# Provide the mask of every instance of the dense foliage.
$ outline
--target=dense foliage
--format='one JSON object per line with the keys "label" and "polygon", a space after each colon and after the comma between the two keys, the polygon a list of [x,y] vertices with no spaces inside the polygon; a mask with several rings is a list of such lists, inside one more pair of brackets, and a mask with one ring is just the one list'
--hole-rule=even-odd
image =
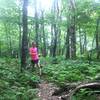
{"label": "dense foliage", "polygon": [[[13,100],[19,100],[17,99],[26,100],[31,99],[35,100],[36,96],[37,92],[38,94],[38,89],[35,88],[39,87],[36,85],[43,80],[43,79],[49,82],[52,82],[56,84],[61,87],[67,84],[67,83],[80,82],[85,82],[89,81],[90,82],[95,81],[99,81],[100,77],[99,70],[100,72],[100,63],[98,62],[92,62],[91,65],[85,60],[86,61],[78,60],[64,60],[64,58],[58,57],[56,64],[53,64],[51,58],[47,58],[46,60],[43,58],[41,58],[41,63],[42,63],[44,59],[47,63],[42,69],[42,73],[43,73],[41,80],[40,78],[36,72],[31,72],[30,68],[29,68],[21,74],[20,69],[17,59],[10,59],[6,58],[0,59],[0,95],[1,93],[0,98],[2,100],[8,99]],[[89,99],[84,99],[84,95],[88,94],[87,98],[90,98],[93,91],[91,90],[82,90],[76,95],[73,100],[87,100]],[[94,93],[94,98],[96,98],[95,94]],[[96,99],[92,99],[90,100],[94,100]],[[76,98],[77,96],[77,99],[74,99]]]}
{"label": "dense foliage", "polygon": [[[0,0],[0,100],[38,100],[37,93],[38,93],[37,84],[43,81],[51,82],[55,84],[59,87],[65,86],[68,83],[89,82],[100,81],[100,23],[100,0],[45,0],[6,0]],[[38,68],[34,68],[32,72],[31,60],[29,56],[28,50],[31,46],[32,41],[36,42],[40,56],[40,63],[42,67],[42,75],[40,78]],[[98,94],[100,94],[100,90],[96,91],[91,90],[87,89],[81,89],[78,93],[73,96],[73,100],[99,100]],[[43,6],[47,1],[51,4]]]}
{"label": "dense foliage", "polygon": [[37,87],[37,83],[38,83],[40,79],[39,76],[35,75],[34,74],[27,71],[26,71],[22,73],[20,72],[19,67],[18,60],[14,59],[4,58],[5,59],[0,59],[0,100],[27,100],[32,99],[30,100],[34,99],[35,100],[36,96],[36,93],[39,91],[35,88]]}

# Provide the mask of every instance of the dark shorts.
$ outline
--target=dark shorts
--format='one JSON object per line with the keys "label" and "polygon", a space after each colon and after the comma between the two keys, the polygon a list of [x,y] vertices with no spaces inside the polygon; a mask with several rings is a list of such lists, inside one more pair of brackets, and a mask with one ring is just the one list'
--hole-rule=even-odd
{"label": "dark shorts", "polygon": [[37,60],[31,60],[31,63],[34,64],[38,64],[38,60],[39,62],[38,58]]}

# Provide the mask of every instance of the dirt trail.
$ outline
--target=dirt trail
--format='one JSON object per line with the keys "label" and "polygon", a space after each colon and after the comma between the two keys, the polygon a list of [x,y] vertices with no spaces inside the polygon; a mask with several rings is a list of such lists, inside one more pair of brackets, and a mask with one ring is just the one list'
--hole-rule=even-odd
{"label": "dirt trail", "polygon": [[55,89],[57,89],[56,85],[55,87],[54,84],[45,82],[43,82],[39,84],[39,91],[38,95],[40,99],[41,100],[61,100],[61,98],[57,96],[52,96],[52,92],[53,93]]}

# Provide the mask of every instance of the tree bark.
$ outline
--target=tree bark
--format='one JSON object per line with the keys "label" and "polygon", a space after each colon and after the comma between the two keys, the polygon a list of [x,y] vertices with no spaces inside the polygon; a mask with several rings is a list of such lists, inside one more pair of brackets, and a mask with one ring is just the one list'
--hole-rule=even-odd
{"label": "tree bark", "polygon": [[46,47],[46,36],[44,28],[44,12],[42,10],[42,27],[43,39],[43,55],[45,58],[47,54]]}
{"label": "tree bark", "polygon": [[84,33],[84,52],[88,51],[87,50],[87,36],[85,31]]}
{"label": "tree bark", "polygon": [[69,27],[67,30],[66,43],[66,59],[69,58],[70,58],[70,50],[69,37]]}
{"label": "tree bark", "polygon": [[54,25],[54,31],[55,35],[54,33],[55,37],[54,40],[53,53],[53,57],[56,57],[57,43],[57,34],[58,36],[57,27],[55,23]]}
{"label": "tree bark", "polygon": [[1,45],[1,39],[0,41],[0,58],[2,56],[2,52],[1,47],[2,43]]}
{"label": "tree bark", "polygon": [[58,8],[58,0],[55,0],[54,3],[54,8],[53,6],[54,14],[54,21],[53,25],[54,35],[54,39],[53,52],[53,57],[56,57],[57,50],[57,46],[58,34],[58,28],[56,20],[57,22],[58,20],[58,11],[59,13]]}
{"label": "tree bark", "polygon": [[18,47],[19,51],[18,49],[18,56],[20,60],[21,58],[21,47],[22,43],[21,45],[22,37],[22,33],[21,28],[21,24],[20,22],[18,26],[19,28],[19,49]]}
{"label": "tree bark", "polygon": [[39,29],[39,25],[38,18],[37,5],[37,0],[35,0],[35,41],[38,49],[39,45],[39,31],[38,33]]}
{"label": "tree bark", "polygon": [[54,55],[53,54],[53,48],[54,38],[53,25],[51,22],[51,41],[50,45],[51,43],[50,48],[50,56]]}
{"label": "tree bark", "polygon": [[22,40],[21,55],[21,72],[23,68],[24,70],[27,64],[26,61],[27,60],[28,46],[28,32],[27,19],[27,12],[28,0],[24,0],[23,3],[23,15],[22,19],[23,27],[22,25],[23,29]]}
{"label": "tree bark", "polygon": [[76,39],[75,26],[75,1],[73,0],[69,0],[69,9],[71,13],[72,14],[69,14],[68,18],[69,24],[67,28],[67,33],[66,40],[67,38],[66,43],[67,46],[66,47],[66,59],[69,58],[73,59],[74,58],[76,57]]}
{"label": "tree bark", "polygon": [[82,36],[80,28],[80,25],[79,27],[79,34],[80,46],[80,54],[83,54],[83,50],[82,41]]}
{"label": "tree bark", "polygon": [[100,40],[99,27],[100,18],[97,19],[96,32],[96,45],[97,55],[97,59],[99,59],[100,57],[100,43],[99,45]]}

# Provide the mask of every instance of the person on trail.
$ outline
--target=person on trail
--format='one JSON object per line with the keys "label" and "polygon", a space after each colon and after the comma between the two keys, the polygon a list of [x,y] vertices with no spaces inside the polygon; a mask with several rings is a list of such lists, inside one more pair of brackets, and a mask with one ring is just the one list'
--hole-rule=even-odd
{"label": "person on trail", "polygon": [[38,51],[36,45],[36,43],[34,42],[32,42],[32,46],[29,50],[29,51],[31,58],[31,62],[34,69],[35,65],[38,67],[39,67],[38,60],[39,62],[39,58]]}

